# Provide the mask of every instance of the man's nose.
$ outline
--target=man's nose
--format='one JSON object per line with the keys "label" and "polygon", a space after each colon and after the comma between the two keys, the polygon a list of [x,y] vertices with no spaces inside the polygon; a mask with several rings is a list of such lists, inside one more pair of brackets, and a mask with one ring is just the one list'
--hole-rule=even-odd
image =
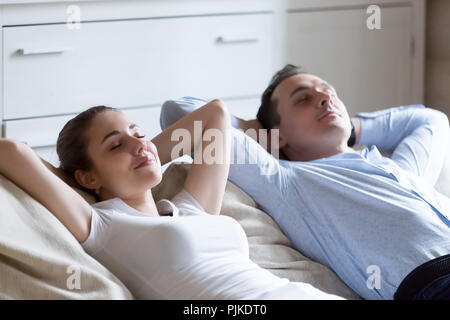
{"label": "man's nose", "polygon": [[318,105],[319,109],[320,108],[326,107],[332,104],[332,98],[330,94],[326,92],[321,92],[320,95],[320,103]]}

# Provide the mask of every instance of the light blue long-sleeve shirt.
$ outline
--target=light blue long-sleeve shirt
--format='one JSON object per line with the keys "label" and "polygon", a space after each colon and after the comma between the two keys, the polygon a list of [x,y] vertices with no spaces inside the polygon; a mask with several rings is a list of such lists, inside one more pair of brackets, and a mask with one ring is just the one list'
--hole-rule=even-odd
{"label": "light blue long-sleeve shirt", "polygon": [[[338,154],[327,158],[307,162],[281,161],[274,158],[255,141],[239,130],[233,129],[233,148],[229,179],[245,191],[275,220],[297,249],[307,256],[333,269],[343,281],[364,299],[392,299],[401,282],[413,269],[430,260],[450,253],[450,200],[436,191],[433,187],[439,177],[448,144],[449,123],[447,117],[439,111],[416,105],[388,109],[371,113],[361,113],[357,115],[361,121],[361,133],[360,144],[371,146],[359,152]],[[167,101],[163,106],[161,116],[161,125],[163,129],[193,110],[205,104],[204,100],[192,98]],[[391,158],[383,157],[377,148],[393,151]],[[244,153],[247,164],[240,164]],[[236,119],[232,118],[233,126],[237,126]]]}

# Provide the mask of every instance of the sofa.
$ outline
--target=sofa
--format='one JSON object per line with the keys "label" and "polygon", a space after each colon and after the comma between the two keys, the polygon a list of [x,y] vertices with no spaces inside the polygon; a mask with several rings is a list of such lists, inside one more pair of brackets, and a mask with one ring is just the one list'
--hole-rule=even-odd
{"label": "sofa", "polygon": [[[104,266],[84,252],[81,246],[66,228],[44,207],[6,178],[0,175],[0,299],[134,299],[132,294],[119,279]],[[228,181],[220,214],[229,216],[237,220],[243,228],[249,241],[250,257],[254,262],[278,276],[289,280],[309,283],[323,291],[356,301],[361,298],[344,283],[331,269],[308,258],[294,248],[275,222],[242,190]],[[185,179],[189,164],[174,163],[164,173],[162,182],[152,190],[156,201],[162,198],[170,198],[180,190]],[[437,190],[450,198],[450,146],[447,141],[446,161],[436,186]],[[76,189],[91,204],[94,199],[81,191]]]}

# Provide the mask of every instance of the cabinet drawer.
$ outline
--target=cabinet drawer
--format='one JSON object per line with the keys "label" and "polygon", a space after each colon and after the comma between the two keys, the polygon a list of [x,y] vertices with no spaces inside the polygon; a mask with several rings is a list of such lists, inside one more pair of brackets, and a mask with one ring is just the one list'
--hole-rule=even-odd
{"label": "cabinet drawer", "polygon": [[[56,145],[58,135],[66,123],[76,115],[72,115],[68,116],[61,116],[19,120],[4,121],[5,137],[11,139],[27,143],[31,147],[36,148]],[[152,138],[160,132],[160,124],[159,120],[160,116],[160,108],[143,108],[141,109],[132,109],[122,110],[131,121],[139,125],[143,130],[147,137]]]}
{"label": "cabinet drawer", "polygon": [[156,105],[170,98],[188,95],[210,98],[243,97],[260,95],[270,78],[273,68],[273,18],[271,13],[256,14],[154,19],[82,23],[80,29],[70,30],[63,24],[11,27],[3,28],[4,100],[4,119],[14,119],[61,114],[77,113],[92,105],[109,105],[120,108]]}
{"label": "cabinet drawer", "polygon": [[73,116],[63,116],[59,117],[52,117],[35,119],[31,119],[7,121],[4,122],[4,137],[25,143],[31,147],[38,147],[51,146],[56,144],[57,138],[60,131],[64,126]]}

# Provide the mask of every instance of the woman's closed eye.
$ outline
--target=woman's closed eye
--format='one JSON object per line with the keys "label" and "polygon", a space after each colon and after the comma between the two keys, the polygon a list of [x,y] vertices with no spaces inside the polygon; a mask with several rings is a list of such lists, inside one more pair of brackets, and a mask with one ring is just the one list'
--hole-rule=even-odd
{"label": "woman's closed eye", "polygon": [[112,151],[118,148],[123,144],[119,143],[118,144],[114,146],[111,148],[110,147],[110,151]]}
{"label": "woman's closed eye", "polygon": [[[118,143],[112,147],[111,146],[110,151],[112,151],[116,149],[117,149],[122,146],[122,143],[120,142]],[[140,135],[135,137],[138,137],[136,138],[142,139],[146,137],[146,135]]]}

